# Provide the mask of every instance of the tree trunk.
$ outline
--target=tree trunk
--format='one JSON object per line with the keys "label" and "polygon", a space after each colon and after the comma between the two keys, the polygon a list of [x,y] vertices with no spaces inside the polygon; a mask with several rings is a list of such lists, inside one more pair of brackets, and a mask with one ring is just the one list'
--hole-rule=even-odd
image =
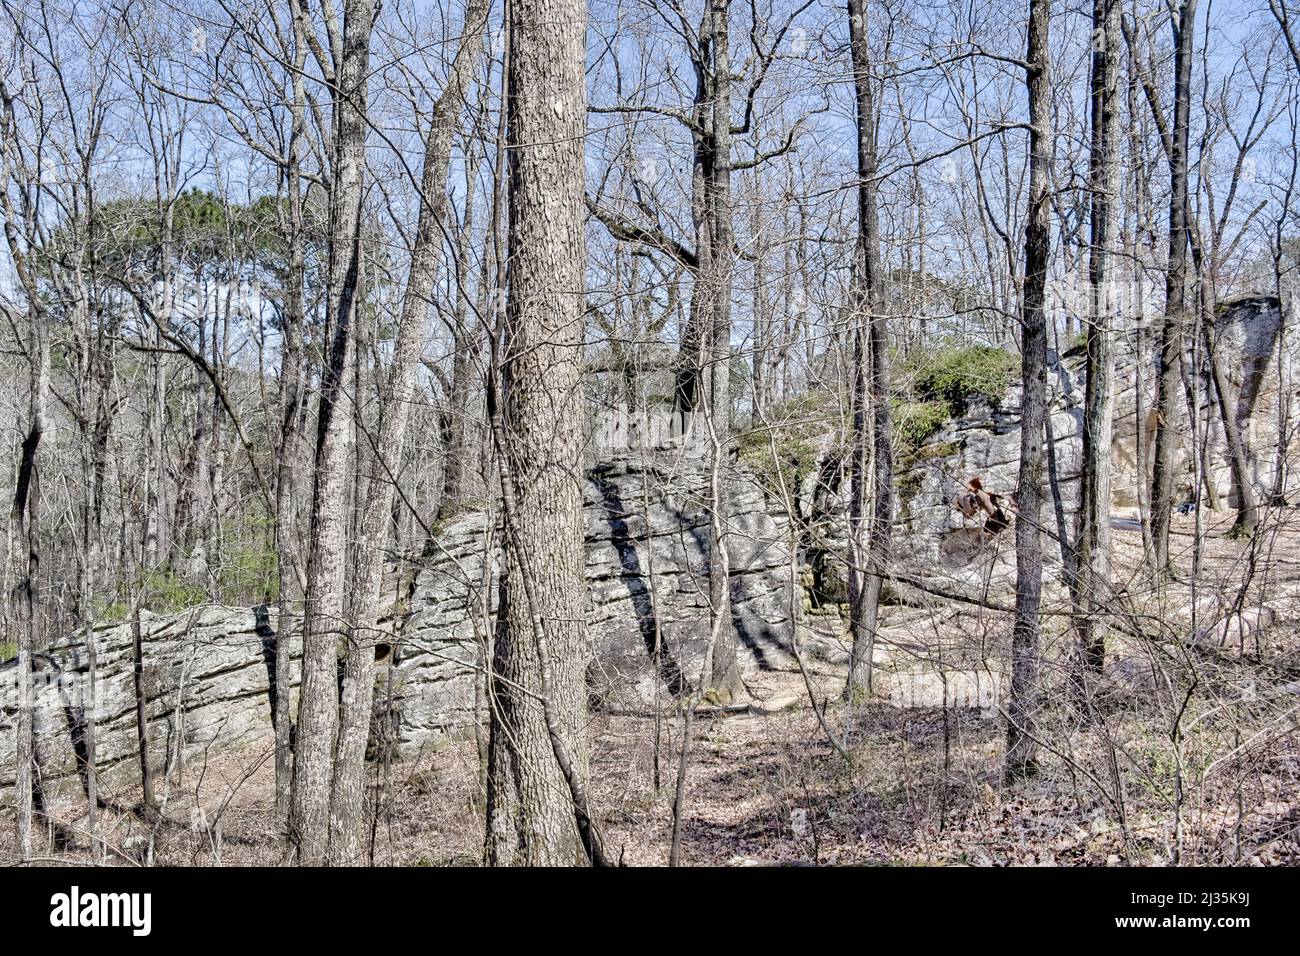
{"label": "tree trunk", "polygon": [[34,740],[34,688],[32,664],[40,627],[40,614],[37,597],[37,578],[40,567],[40,473],[38,454],[45,429],[46,405],[50,373],[49,342],[44,311],[33,304],[29,308],[32,322],[28,351],[31,363],[28,426],[22,445],[10,521],[20,529],[23,556],[18,572],[15,621],[17,637],[17,689],[18,697],[15,792],[18,848],[20,860],[26,863],[32,855]]}
{"label": "tree trunk", "polygon": [[[854,294],[854,452],[850,520],[853,531],[853,566],[850,570],[850,622],[853,644],[845,697],[851,701],[870,692],[880,593],[888,567],[893,511],[893,457],[889,395],[888,334],[880,276],[877,169],[877,110],[869,40],[868,0],[849,0],[850,40],[856,100],[859,228],[856,290]],[[866,520],[865,490],[868,431],[872,442],[871,490],[873,505],[869,541],[862,547],[862,530]],[[871,415],[871,428],[867,428],[867,405]],[[863,343],[863,321],[868,332]]]}
{"label": "tree trunk", "polygon": [[305,311],[304,197],[301,172],[306,107],[303,77],[307,54],[301,11],[296,9],[293,18],[294,55],[292,121],[288,171],[288,235],[289,259],[285,282],[284,326],[280,378],[280,436],[276,481],[275,528],[278,580],[278,611],[276,624],[275,687],[273,720],[275,732],[276,822],[287,829],[289,820],[292,773],[292,719],[291,714],[292,650],[298,622],[296,613],[302,596],[302,567],[298,521],[302,446],[301,419],[304,396],[305,349],[304,345]]}
{"label": "tree trunk", "polygon": [[[15,723],[15,795],[16,841],[20,861],[26,863],[32,859],[33,794],[36,753],[35,749],[33,655],[37,648],[41,624],[39,596],[41,491],[40,447],[45,433],[51,370],[49,333],[52,325],[36,277],[25,252],[33,239],[30,230],[21,238],[10,187],[13,165],[0,165],[0,202],[5,240],[13,270],[26,299],[30,335],[26,347],[29,364],[28,420],[20,451],[10,521],[19,530],[22,558],[17,562],[13,622],[17,638],[17,713]],[[17,134],[12,118],[13,97],[4,83],[0,82],[0,147],[7,153],[16,150],[13,139]]]}
{"label": "tree trunk", "polygon": [[354,399],[357,295],[362,256],[360,234],[365,157],[367,76],[375,0],[347,0],[344,9],[343,49],[336,80],[338,91],[334,104],[335,163],[330,215],[329,287],[330,353],[321,381],[308,556],[307,588],[303,621],[303,653],[297,741],[292,778],[291,837],[300,864],[317,866],[326,859],[335,738],[338,719],[337,671],[338,643],[344,632],[344,577],[346,566],[349,461],[352,451],[352,407]]}
{"label": "tree trunk", "polygon": [[374,682],[373,668],[376,625],[380,615],[385,547],[401,453],[414,400],[416,367],[424,344],[426,319],[436,280],[443,236],[446,229],[447,183],[453,140],[469,83],[481,49],[487,14],[487,0],[472,0],[466,12],[464,29],[446,88],[435,105],[425,148],[420,207],[407,287],[404,294],[380,425],[357,543],[356,573],[348,616],[350,631],[346,654],[332,797],[329,860],[332,865],[362,864],[365,753],[371,725]]}
{"label": "tree trunk", "polygon": [[[1209,367],[1211,380],[1223,430],[1233,490],[1235,494],[1237,515],[1231,530],[1232,535],[1247,536],[1253,534],[1257,522],[1255,489],[1250,477],[1249,458],[1238,412],[1239,397],[1235,395],[1219,360],[1214,326],[1216,297],[1212,262],[1207,262],[1202,248],[1198,243],[1193,245],[1193,260],[1198,279],[1198,295],[1201,314],[1201,338]],[[1208,469],[1204,469],[1206,482],[1211,483]]]}
{"label": "tree trunk", "polygon": [[490,864],[567,865],[588,857],[599,861],[586,802],[587,761],[585,668],[589,654],[584,615],[585,595],[581,474],[583,427],[581,376],[584,302],[584,137],[586,126],[584,71],[585,7],[579,0],[510,0],[508,7],[509,278],[507,307],[488,400],[500,464],[506,532],[491,686],[491,734],[488,782],[486,856]]}
{"label": "tree trunk", "polygon": [[143,805],[146,814],[152,814],[158,809],[153,784],[154,778],[149,759],[149,735],[147,709],[147,691],[144,678],[144,663],[139,592],[132,595],[131,613],[133,669],[133,686],[135,698],[135,711],[138,756],[140,764]]}
{"label": "tree trunk", "polygon": [[[1134,292],[1134,365],[1141,371],[1134,385],[1135,472],[1135,484],[1144,554],[1152,553],[1149,501],[1148,444],[1146,433],[1147,422],[1144,381],[1147,358],[1146,344],[1147,330],[1145,284],[1142,280],[1143,270],[1139,255],[1139,236],[1146,222],[1146,167],[1143,161],[1142,140],[1135,118],[1137,114],[1138,65],[1130,53],[1126,93],[1126,105],[1129,118],[1128,149],[1133,178],[1133,221],[1129,232],[1126,253],[1129,263],[1129,279]],[[1121,10],[1120,28],[1123,34],[1125,21]]]}
{"label": "tree trunk", "polygon": [[1049,33],[1050,0],[1030,0],[1026,81],[1029,103],[1030,140],[1028,213],[1025,234],[1025,275],[1021,317],[1021,338],[1023,393],[1021,423],[1021,451],[1016,502],[1018,511],[1015,530],[1017,563],[1015,620],[1013,625],[1011,697],[1007,711],[1009,717],[1006,774],[1008,780],[1032,774],[1036,768],[1036,722],[1040,696],[1039,679],[1040,610],[1043,562],[1040,523],[1043,471],[1043,440],[1046,411],[1046,328],[1045,299],[1050,250],[1050,180],[1052,147]]}
{"label": "tree trunk", "polygon": [[728,42],[729,0],[710,0],[712,12],[713,57],[713,176],[709,186],[713,243],[713,270],[710,293],[712,314],[710,334],[710,404],[713,465],[719,476],[713,484],[710,506],[714,516],[710,545],[710,584],[711,612],[716,621],[710,685],[722,704],[738,698],[742,687],[737,659],[735,632],[731,622],[731,602],[729,572],[723,555],[730,531],[730,496],[727,476],[731,433],[730,363],[731,359],[731,296],[734,261],[730,174],[731,114],[730,104],[731,74]]}
{"label": "tree trunk", "polygon": [[[478,355],[478,320],[470,318],[470,257],[473,241],[476,153],[472,151],[465,164],[465,216],[458,235],[456,258],[457,307],[454,318],[451,387],[446,397],[448,417],[445,442],[442,489],[438,504],[439,519],[459,513],[466,493],[468,443],[472,378]],[[483,266],[486,271],[489,257],[483,256]]]}
{"label": "tree trunk", "polygon": [[1077,630],[1082,664],[1093,676],[1102,672],[1106,642],[1098,619],[1106,606],[1110,577],[1111,446],[1113,425],[1112,360],[1112,315],[1115,306],[1110,268],[1115,226],[1115,201],[1119,191],[1117,77],[1120,0],[1094,0],[1091,86],[1092,134],[1090,173],[1089,325],[1086,334],[1087,354],[1080,527],[1077,550]]}
{"label": "tree trunk", "polygon": [[713,91],[712,52],[714,41],[713,0],[705,0],[697,37],[689,53],[696,76],[696,87],[692,110],[692,176],[691,213],[694,230],[696,262],[692,293],[686,324],[681,334],[674,394],[674,414],[684,434],[699,442],[699,429],[691,429],[692,419],[706,399],[704,384],[708,365],[709,326],[712,320],[714,223],[712,210],[715,144],[713,134]]}
{"label": "tree trunk", "polygon": [[1175,29],[1174,94],[1174,116],[1169,158],[1171,185],[1169,216],[1169,245],[1166,275],[1166,306],[1161,330],[1156,405],[1156,430],[1151,494],[1152,570],[1161,576],[1169,571],[1169,533],[1172,511],[1174,452],[1178,442],[1177,395],[1183,346],[1182,330],[1186,311],[1186,264],[1189,241],[1188,214],[1188,152],[1191,68],[1195,23],[1196,0],[1181,0]]}

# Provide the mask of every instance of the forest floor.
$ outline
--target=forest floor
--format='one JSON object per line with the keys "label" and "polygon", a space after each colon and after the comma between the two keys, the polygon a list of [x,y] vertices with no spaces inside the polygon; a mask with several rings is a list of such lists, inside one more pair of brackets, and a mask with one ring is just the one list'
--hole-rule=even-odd
{"label": "forest floor", "polygon": [[[974,606],[890,609],[884,618],[874,697],[852,708],[838,702],[843,668],[810,662],[807,684],[797,668],[760,673],[749,686],[757,707],[740,713],[701,715],[693,721],[682,812],[681,861],[687,865],[842,864],[1299,864],[1300,844],[1300,511],[1283,510],[1249,544],[1230,537],[1223,519],[1207,529],[1195,604],[1186,579],[1167,585],[1160,596],[1137,587],[1141,542],[1137,531],[1116,523],[1117,580],[1131,582],[1107,648],[1113,660],[1100,684],[1093,720],[1082,720],[1071,702],[1067,620],[1050,591],[1043,645],[1045,695],[1039,726],[1041,769],[1037,776],[1009,787],[1001,783],[1005,734],[999,697],[1009,645],[1010,615]],[[180,865],[279,863],[282,844],[273,826],[273,759],[269,750],[221,752],[188,767],[186,779],[168,787],[164,823],[146,821],[129,811],[139,793],[113,793],[103,814],[109,862],[153,862]],[[477,747],[469,740],[371,770],[380,811],[374,818],[368,852],[376,865],[476,865],[482,857],[483,810]],[[681,715],[667,710],[661,717],[593,715],[591,723],[593,791],[608,847],[628,865],[661,865],[669,860],[682,730]],[[64,820],[71,844],[48,852],[47,863],[83,863],[89,856],[82,820]],[[1191,567],[1194,519],[1183,517],[1175,528],[1176,566]],[[12,826],[0,832],[0,860],[13,859]],[[1189,641],[1193,605],[1204,634]],[[960,683],[992,677],[994,692]],[[935,678],[942,674],[950,686],[949,707]],[[1218,626],[1239,598],[1241,613]]]}

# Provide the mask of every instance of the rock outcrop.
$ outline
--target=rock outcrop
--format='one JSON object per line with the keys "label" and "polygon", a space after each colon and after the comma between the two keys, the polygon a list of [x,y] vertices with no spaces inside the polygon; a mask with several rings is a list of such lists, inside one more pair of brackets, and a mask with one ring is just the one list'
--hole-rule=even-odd
{"label": "rock outcrop", "polygon": [[[587,688],[594,707],[615,710],[641,710],[697,684],[709,641],[707,476],[679,460],[628,457],[599,465],[588,472],[585,495],[589,633],[592,644]],[[416,575],[392,673],[391,699],[398,718],[397,740],[404,750],[441,739],[473,725],[482,642],[491,629],[496,597],[496,566],[484,567],[484,556],[497,554],[489,538],[496,533],[483,515],[459,520],[441,534]],[[744,672],[791,664],[791,578],[788,522],[752,480],[742,475],[732,482],[732,516],[728,541],[732,617]]]}
{"label": "rock outcrop", "polygon": [[[151,736],[151,764],[161,772],[177,769],[213,748],[273,742],[271,724],[275,637],[265,609],[239,609],[204,605],[176,615],[141,614],[142,676]],[[96,714],[96,767],[108,788],[139,779],[134,673],[133,624],[125,623],[96,628],[93,635],[97,650],[97,679],[91,687],[85,632],[66,636],[36,656],[34,710],[40,775],[44,791],[51,796],[75,786],[88,714]],[[16,669],[12,661],[0,667],[0,790],[12,787],[15,765]]]}
{"label": "rock outcrop", "polygon": [[[1008,541],[981,542],[972,522],[949,505],[970,475],[981,475],[985,487],[1010,499],[1017,485],[1020,441],[1019,386],[995,403],[976,401],[930,438],[899,474],[898,534],[901,556],[920,568],[938,566],[960,576],[962,569],[977,566],[1006,582],[1013,570]],[[1215,324],[1215,352],[1229,385],[1228,408],[1245,438],[1253,487],[1259,501],[1295,500],[1300,474],[1300,444],[1295,424],[1300,408],[1300,318],[1282,309],[1277,298],[1262,296],[1239,299],[1220,307]],[[1137,361],[1135,338],[1129,335],[1117,340],[1112,468],[1112,504],[1116,515],[1135,514],[1139,499],[1139,437],[1148,481],[1155,436],[1153,342],[1147,343],[1142,364]],[[1054,361],[1049,373],[1050,436],[1045,465],[1043,527],[1055,530],[1058,523],[1052,486],[1055,481],[1062,514],[1071,530],[1078,503],[1082,461],[1084,356],[1077,349]],[[1197,376],[1198,432],[1205,436],[1206,453],[1202,463],[1195,459],[1191,440],[1183,439],[1176,448],[1175,505],[1193,501],[1198,465],[1223,508],[1236,503],[1220,410],[1211,381]],[[1184,396],[1179,396],[1180,435],[1191,435]]]}
{"label": "rock outcrop", "polygon": [[[696,684],[709,642],[707,475],[682,462],[627,458],[591,469],[586,484],[588,616],[592,646],[589,686],[593,706],[618,710],[644,709]],[[403,752],[434,745],[474,726],[482,640],[491,629],[496,596],[495,575],[495,530],[482,513],[455,520],[439,535],[401,599],[390,666],[381,666],[375,706],[382,726]],[[273,610],[206,606],[175,615],[142,614],[140,622],[153,763],[161,770],[200,760],[209,749],[238,745],[271,747],[276,635]],[[791,578],[788,524],[753,481],[742,475],[732,482],[733,517],[729,530],[732,617],[744,672],[791,665]],[[77,755],[90,698],[84,633],[64,638],[38,656],[36,713],[42,777],[49,793],[76,791]],[[93,700],[97,726],[97,765],[108,786],[138,777],[132,631],[129,622],[95,629],[99,672]],[[0,666],[0,790],[13,786],[16,670],[12,662]]]}

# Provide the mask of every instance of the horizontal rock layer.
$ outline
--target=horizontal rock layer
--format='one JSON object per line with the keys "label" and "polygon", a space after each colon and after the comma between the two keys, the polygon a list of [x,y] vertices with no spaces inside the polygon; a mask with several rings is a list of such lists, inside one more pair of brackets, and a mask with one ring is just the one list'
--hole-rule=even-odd
{"label": "horizontal rock layer", "polygon": [[[595,706],[635,710],[694,684],[700,672],[709,636],[707,477],[694,467],[674,473],[672,463],[627,459],[593,468],[586,482],[588,613],[591,640],[590,693]],[[273,610],[204,606],[176,615],[142,614],[140,622],[153,761],[161,770],[199,761],[209,748],[239,745],[273,747],[272,709],[277,638]],[[380,666],[375,708],[391,717],[402,750],[434,745],[473,726],[482,639],[491,629],[497,589],[495,575],[496,535],[483,514],[472,514],[452,523],[422,560],[401,605],[407,609],[389,666]],[[732,483],[733,516],[729,526],[732,614],[744,672],[789,664],[791,625],[790,569],[787,524],[755,485],[743,476]],[[36,710],[41,772],[49,792],[76,790],[77,754],[91,699],[85,634],[63,638],[38,656]],[[132,629],[129,623],[94,629],[99,665],[92,706],[97,718],[97,765],[107,786],[138,779]],[[17,669],[13,661],[0,667],[0,789],[13,787]]]}

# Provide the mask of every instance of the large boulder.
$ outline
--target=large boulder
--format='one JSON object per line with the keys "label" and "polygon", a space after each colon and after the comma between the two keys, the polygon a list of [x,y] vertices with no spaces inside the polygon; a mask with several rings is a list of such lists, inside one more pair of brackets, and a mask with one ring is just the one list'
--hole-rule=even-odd
{"label": "large boulder", "polygon": [[[619,710],[640,710],[697,684],[710,639],[708,475],[695,462],[631,456],[600,463],[587,472],[585,495],[589,634],[592,644],[587,688],[594,706]],[[459,520],[440,535],[416,576],[395,670],[394,704],[400,715],[400,743],[409,747],[472,725],[483,641],[492,628],[497,592],[496,552],[487,539],[496,533],[481,514]],[[728,528],[731,616],[743,673],[791,664],[791,589],[788,520],[750,477],[741,472],[731,480],[731,518]],[[484,568],[484,555],[492,555],[491,567]]]}

